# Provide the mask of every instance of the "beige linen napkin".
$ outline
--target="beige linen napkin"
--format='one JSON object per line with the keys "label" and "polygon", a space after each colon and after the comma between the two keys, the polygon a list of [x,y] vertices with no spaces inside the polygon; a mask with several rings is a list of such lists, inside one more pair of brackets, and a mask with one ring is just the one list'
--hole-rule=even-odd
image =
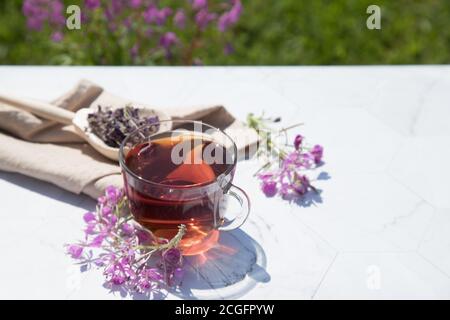
{"label": "beige linen napkin", "polygon": [[[95,198],[102,194],[106,186],[111,185],[122,186],[122,179],[118,164],[103,157],[76,135],[74,129],[71,125],[61,125],[52,121],[44,120],[34,115],[11,106],[0,103],[0,170],[19,173],[49,182],[75,193],[83,193]],[[242,156],[245,149],[257,142],[257,134],[237,120],[222,106],[204,106],[170,109],[163,110],[173,118],[180,119],[200,120],[225,131],[234,139]],[[52,103],[60,107],[73,111],[86,107],[94,108],[99,105],[108,106],[122,106],[133,102],[110,94],[91,82],[83,80],[75,88]]]}

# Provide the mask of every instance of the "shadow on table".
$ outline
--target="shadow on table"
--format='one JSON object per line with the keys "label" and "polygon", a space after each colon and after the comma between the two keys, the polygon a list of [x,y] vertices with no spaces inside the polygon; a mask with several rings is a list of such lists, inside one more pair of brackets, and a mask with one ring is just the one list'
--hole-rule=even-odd
{"label": "shadow on table", "polygon": [[[169,290],[170,293],[184,299],[235,299],[244,295],[253,289],[259,282],[270,282],[270,275],[266,272],[267,260],[263,249],[256,241],[241,230],[237,229],[229,232],[222,232],[216,246],[205,253],[195,256],[185,257],[185,273],[182,285],[175,290]],[[138,299],[164,299],[165,295],[161,293],[153,293],[150,295],[133,294],[131,298]],[[124,291],[120,295],[127,295]]]}
{"label": "shadow on table", "polygon": [[95,208],[96,202],[92,199],[85,195],[74,194],[59,187],[50,183],[33,178],[17,173],[4,172],[0,171],[0,179],[16,185],[22,188],[27,189],[33,192],[56,200],[62,202],[85,209],[87,211],[93,210]]}

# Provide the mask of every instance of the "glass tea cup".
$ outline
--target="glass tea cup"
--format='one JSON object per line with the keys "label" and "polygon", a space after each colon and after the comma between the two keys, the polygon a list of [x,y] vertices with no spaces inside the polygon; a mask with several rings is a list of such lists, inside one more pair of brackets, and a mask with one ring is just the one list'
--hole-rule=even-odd
{"label": "glass tea cup", "polygon": [[[250,211],[250,200],[244,191],[232,184],[237,162],[237,147],[233,140],[223,131],[201,122],[184,120],[166,120],[139,128],[128,136],[121,144],[119,157],[124,181],[125,191],[127,195],[131,212],[137,222],[159,237],[170,239],[178,232],[178,227],[183,223],[186,227],[186,232],[180,243],[180,247],[184,255],[194,255],[209,250],[217,243],[220,231],[227,231],[239,228],[245,221]],[[229,198],[236,199],[241,209],[231,220],[225,217]]]}

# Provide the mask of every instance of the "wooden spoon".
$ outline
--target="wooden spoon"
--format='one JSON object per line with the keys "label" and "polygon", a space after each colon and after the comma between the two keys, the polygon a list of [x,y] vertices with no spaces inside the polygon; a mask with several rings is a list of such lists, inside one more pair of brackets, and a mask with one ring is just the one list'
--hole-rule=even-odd
{"label": "wooden spoon", "polygon": [[[93,148],[106,157],[112,160],[118,161],[119,157],[119,148],[114,148],[107,145],[96,135],[89,130],[89,126],[87,118],[89,114],[95,112],[95,110],[86,108],[78,110],[76,113],[62,108],[57,107],[48,103],[5,95],[0,94],[0,101],[7,104],[29,112],[46,119],[55,121],[59,123],[70,125],[70,124],[74,125],[76,133],[93,147]],[[163,112],[140,105],[133,104],[133,107],[141,109],[141,114],[145,117],[150,117],[157,116],[160,121],[170,120],[170,116]],[[171,129],[171,121],[170,121],[160,123],[159,131],[166,131]]]}

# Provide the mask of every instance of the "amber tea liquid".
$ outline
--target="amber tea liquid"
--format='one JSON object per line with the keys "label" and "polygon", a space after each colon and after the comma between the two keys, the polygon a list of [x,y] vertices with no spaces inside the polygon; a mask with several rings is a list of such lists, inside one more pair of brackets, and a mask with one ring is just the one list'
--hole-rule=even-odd
{"label": "amber tea liquid", "polygon": [[[182,224],[186,225],[187,231],[181,243],[181,247],[185,249],[200,244],[208,238],[216,227],[222,223],[218,210],[223,203],[223,189],[218,186],[216,182],[218,176],[232,169],[233,165],[227,163],[227,150],[221,145],[201,137],[180,135],[178,136],[167,136],[134,146],[128,153],[125,159],[126,165],[135,175],[153,183],[149,184],[135,179],[125,182],[127,195],[129,199],[130,209],[136,221],[153,232],[156,236],[171,239],[178,231],[178,226]],[[178,164],[173,162],[172,151],[180,142],[187,146],[187,153],[183,154],[185,161]],[[204,149],[216,159],[223,159],[212,163],[204,160]]]}

